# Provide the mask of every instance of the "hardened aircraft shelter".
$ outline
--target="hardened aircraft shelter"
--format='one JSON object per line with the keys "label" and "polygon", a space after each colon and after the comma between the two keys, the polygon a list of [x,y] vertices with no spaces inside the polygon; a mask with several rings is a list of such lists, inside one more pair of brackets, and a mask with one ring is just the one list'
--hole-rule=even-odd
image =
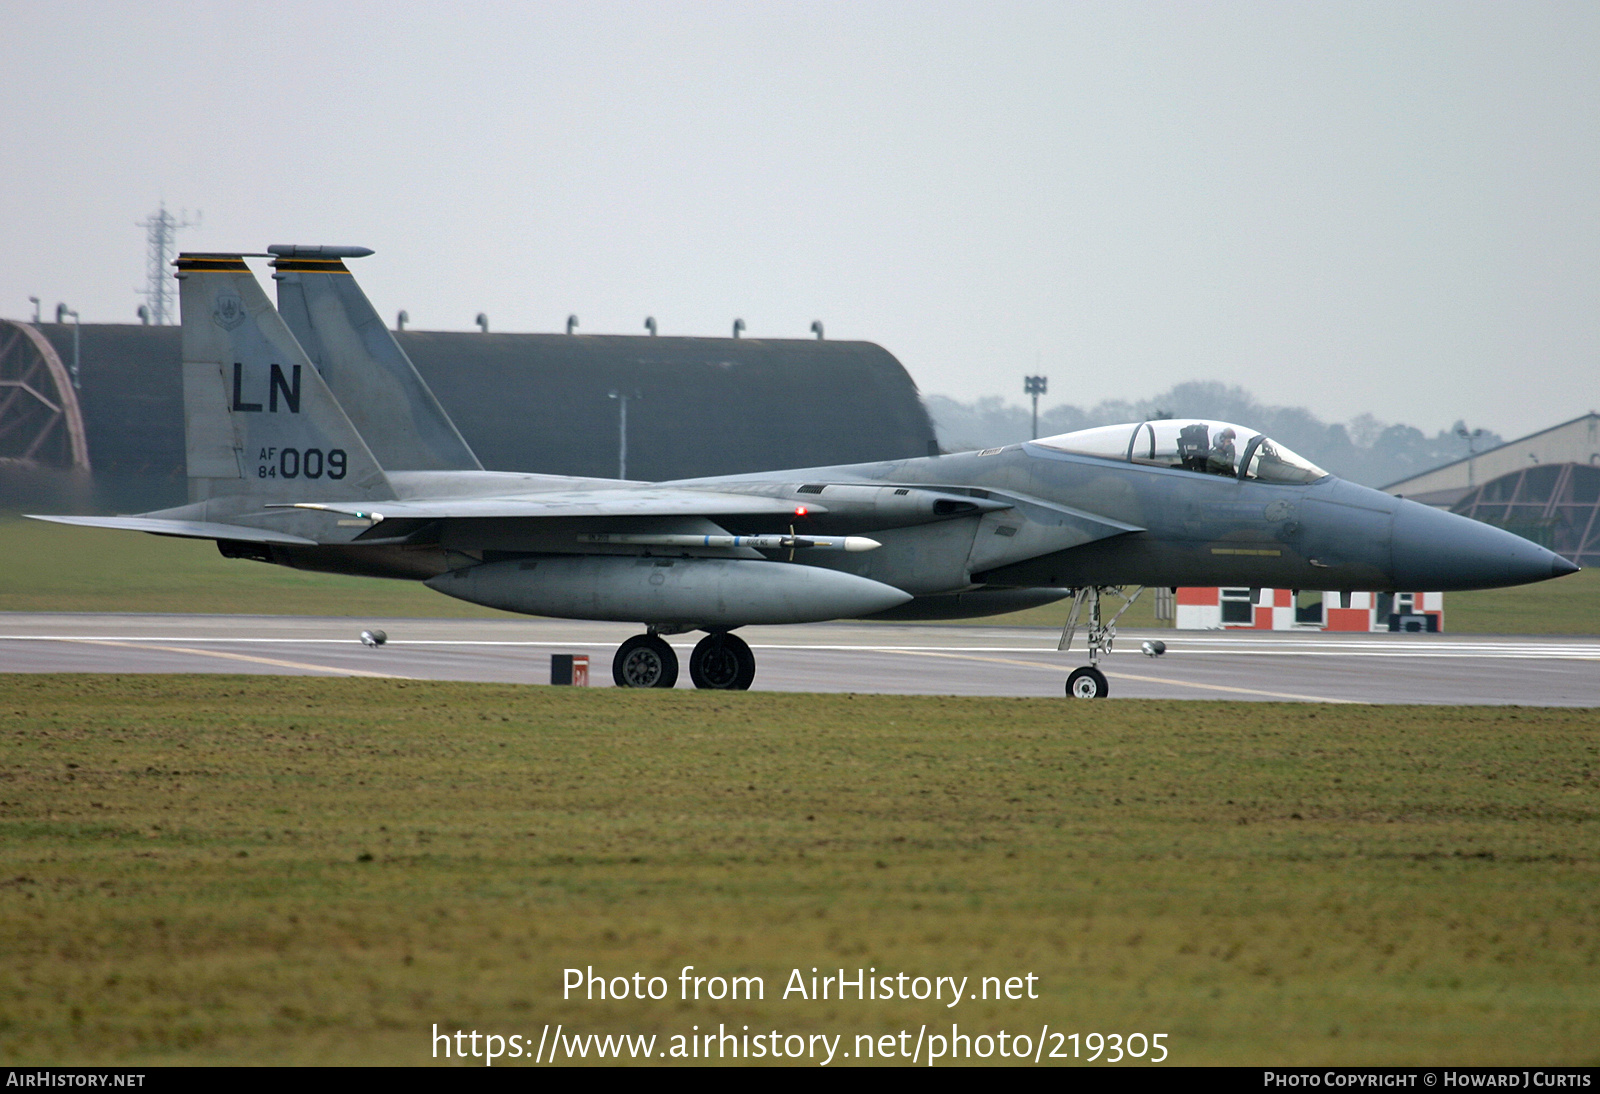
{"label": "hardened aircraft shelter", "polygon": [[[936,450],[935,434],[911,376],[889,352],[872,342],[834,340],[404,331],[395,336],[487,469],[618,478],[655,480],[927,455]],[[40,488],[76,484],[78,493],[54,489],[54,500],[68,507],[147,509],[186,501],[179,327],[123,324],[32,323],[0,319],[0,489],[16,503],[39,504]]]}

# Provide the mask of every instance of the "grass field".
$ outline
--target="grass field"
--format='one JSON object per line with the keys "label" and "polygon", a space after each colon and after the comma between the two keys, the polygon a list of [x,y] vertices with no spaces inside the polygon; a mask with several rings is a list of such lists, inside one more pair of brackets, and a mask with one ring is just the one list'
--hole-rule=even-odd
{"label": "grass field", "polygon": [[0,556],[8,561],[0,571],[0,611],[150,612],[394,617],[511,618],[508,614],[445,597],[416,582],[314,573],[221,556],[214,542],[51,524],[0,514]]}
{"label": "grass field", "polygon": [[[509,618],[505,613],[447,598],[417,583],[310,573],[220,557],[213,543],[32,522],[14,515],[0,515],[0,554],[8,563],[0,572],[0,611],[158,612],[393,617]],[[1600,571],[1586,571],[1557,580],[1513,589],[1447,594],[1445,628],[1450,633],[1547,634],[1600,634]],[[1028,611],[967,621],[980,624],[1061,626],[1069,607],[1065,602]],[[1122,626],[1155,627],[1152,598],[1145,595],[1123,617]]]}
{"label": "grass field", "polygon": [[[0,676],[0,1058],[22,1064],[428,1063],[433,1026],[537,1038],[546,1021],[576,1032],[690,1033],[693,1026],[846,1035],[929,1030],[1166,1033],[1171,1063],[1600,1064],[1600,715],[1593,711],[1135,702],[1065,705],[1057,701],[618,691],[307,678]],[[782,1000],[791,969],[942,976],[1036,976],[1038,999],[962,1003]],[[562,1001],[562,969],[591,966],[607,975],[662,975],[673,993],[663,1002]],[[677,1001],[681,966],[709,975],[765,977],[763,1002]]]}

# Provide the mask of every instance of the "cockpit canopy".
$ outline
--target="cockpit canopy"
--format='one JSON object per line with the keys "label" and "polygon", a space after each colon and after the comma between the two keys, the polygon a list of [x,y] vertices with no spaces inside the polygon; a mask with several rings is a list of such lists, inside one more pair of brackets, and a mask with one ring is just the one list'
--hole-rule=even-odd
{"label": "cockpit canopy", "polygon": [[1282,445],[1250,429],[1220,421],[1188,419],[1168,419],[1093,428],[1037,440],[1036,445],[1058,451],[1270,483],[1305,484],[1324,478],[1328,473]]}

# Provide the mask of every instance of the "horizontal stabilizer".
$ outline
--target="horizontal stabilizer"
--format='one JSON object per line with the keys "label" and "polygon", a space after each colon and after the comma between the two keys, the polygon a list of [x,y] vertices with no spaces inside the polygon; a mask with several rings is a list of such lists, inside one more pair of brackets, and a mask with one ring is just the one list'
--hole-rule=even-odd
{"label": "horizontal stabilizer", "polygon": [[185,538],[217,539],[289,545],[315,545],[317,541],[281,532],[257,528],[219,523],[132,516],[126,517],[86,517],[26,515],[32,519],[68,525],[138,531]]}

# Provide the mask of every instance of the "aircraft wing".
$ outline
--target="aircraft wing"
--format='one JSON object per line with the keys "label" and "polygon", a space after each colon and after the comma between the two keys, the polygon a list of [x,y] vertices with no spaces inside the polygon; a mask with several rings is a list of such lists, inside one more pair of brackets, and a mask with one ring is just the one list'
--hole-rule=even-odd
{"label": "aircraft wing", "polygon": [[31,519],[70,525],[137,531],[186,538],[229,540],[288,545],[318,545],[315,540],[278,531],[252,527],[219,523],[134,516],[124,517],[87,517],[27,515]]}
{"label": "aircraft wing", "polygon": [[[282,507],[341,513],[377,521],[392,519],[487,519],[575,517],[651,517],[666,516],[795,515],[795,503],[785,499],[726,492],[680,489],[615,489],[554,491],[532,495],[419,499],[377,502],[298,503]],[[805,508],[814,513],[827,513],[826,507],[808,502]]]}

